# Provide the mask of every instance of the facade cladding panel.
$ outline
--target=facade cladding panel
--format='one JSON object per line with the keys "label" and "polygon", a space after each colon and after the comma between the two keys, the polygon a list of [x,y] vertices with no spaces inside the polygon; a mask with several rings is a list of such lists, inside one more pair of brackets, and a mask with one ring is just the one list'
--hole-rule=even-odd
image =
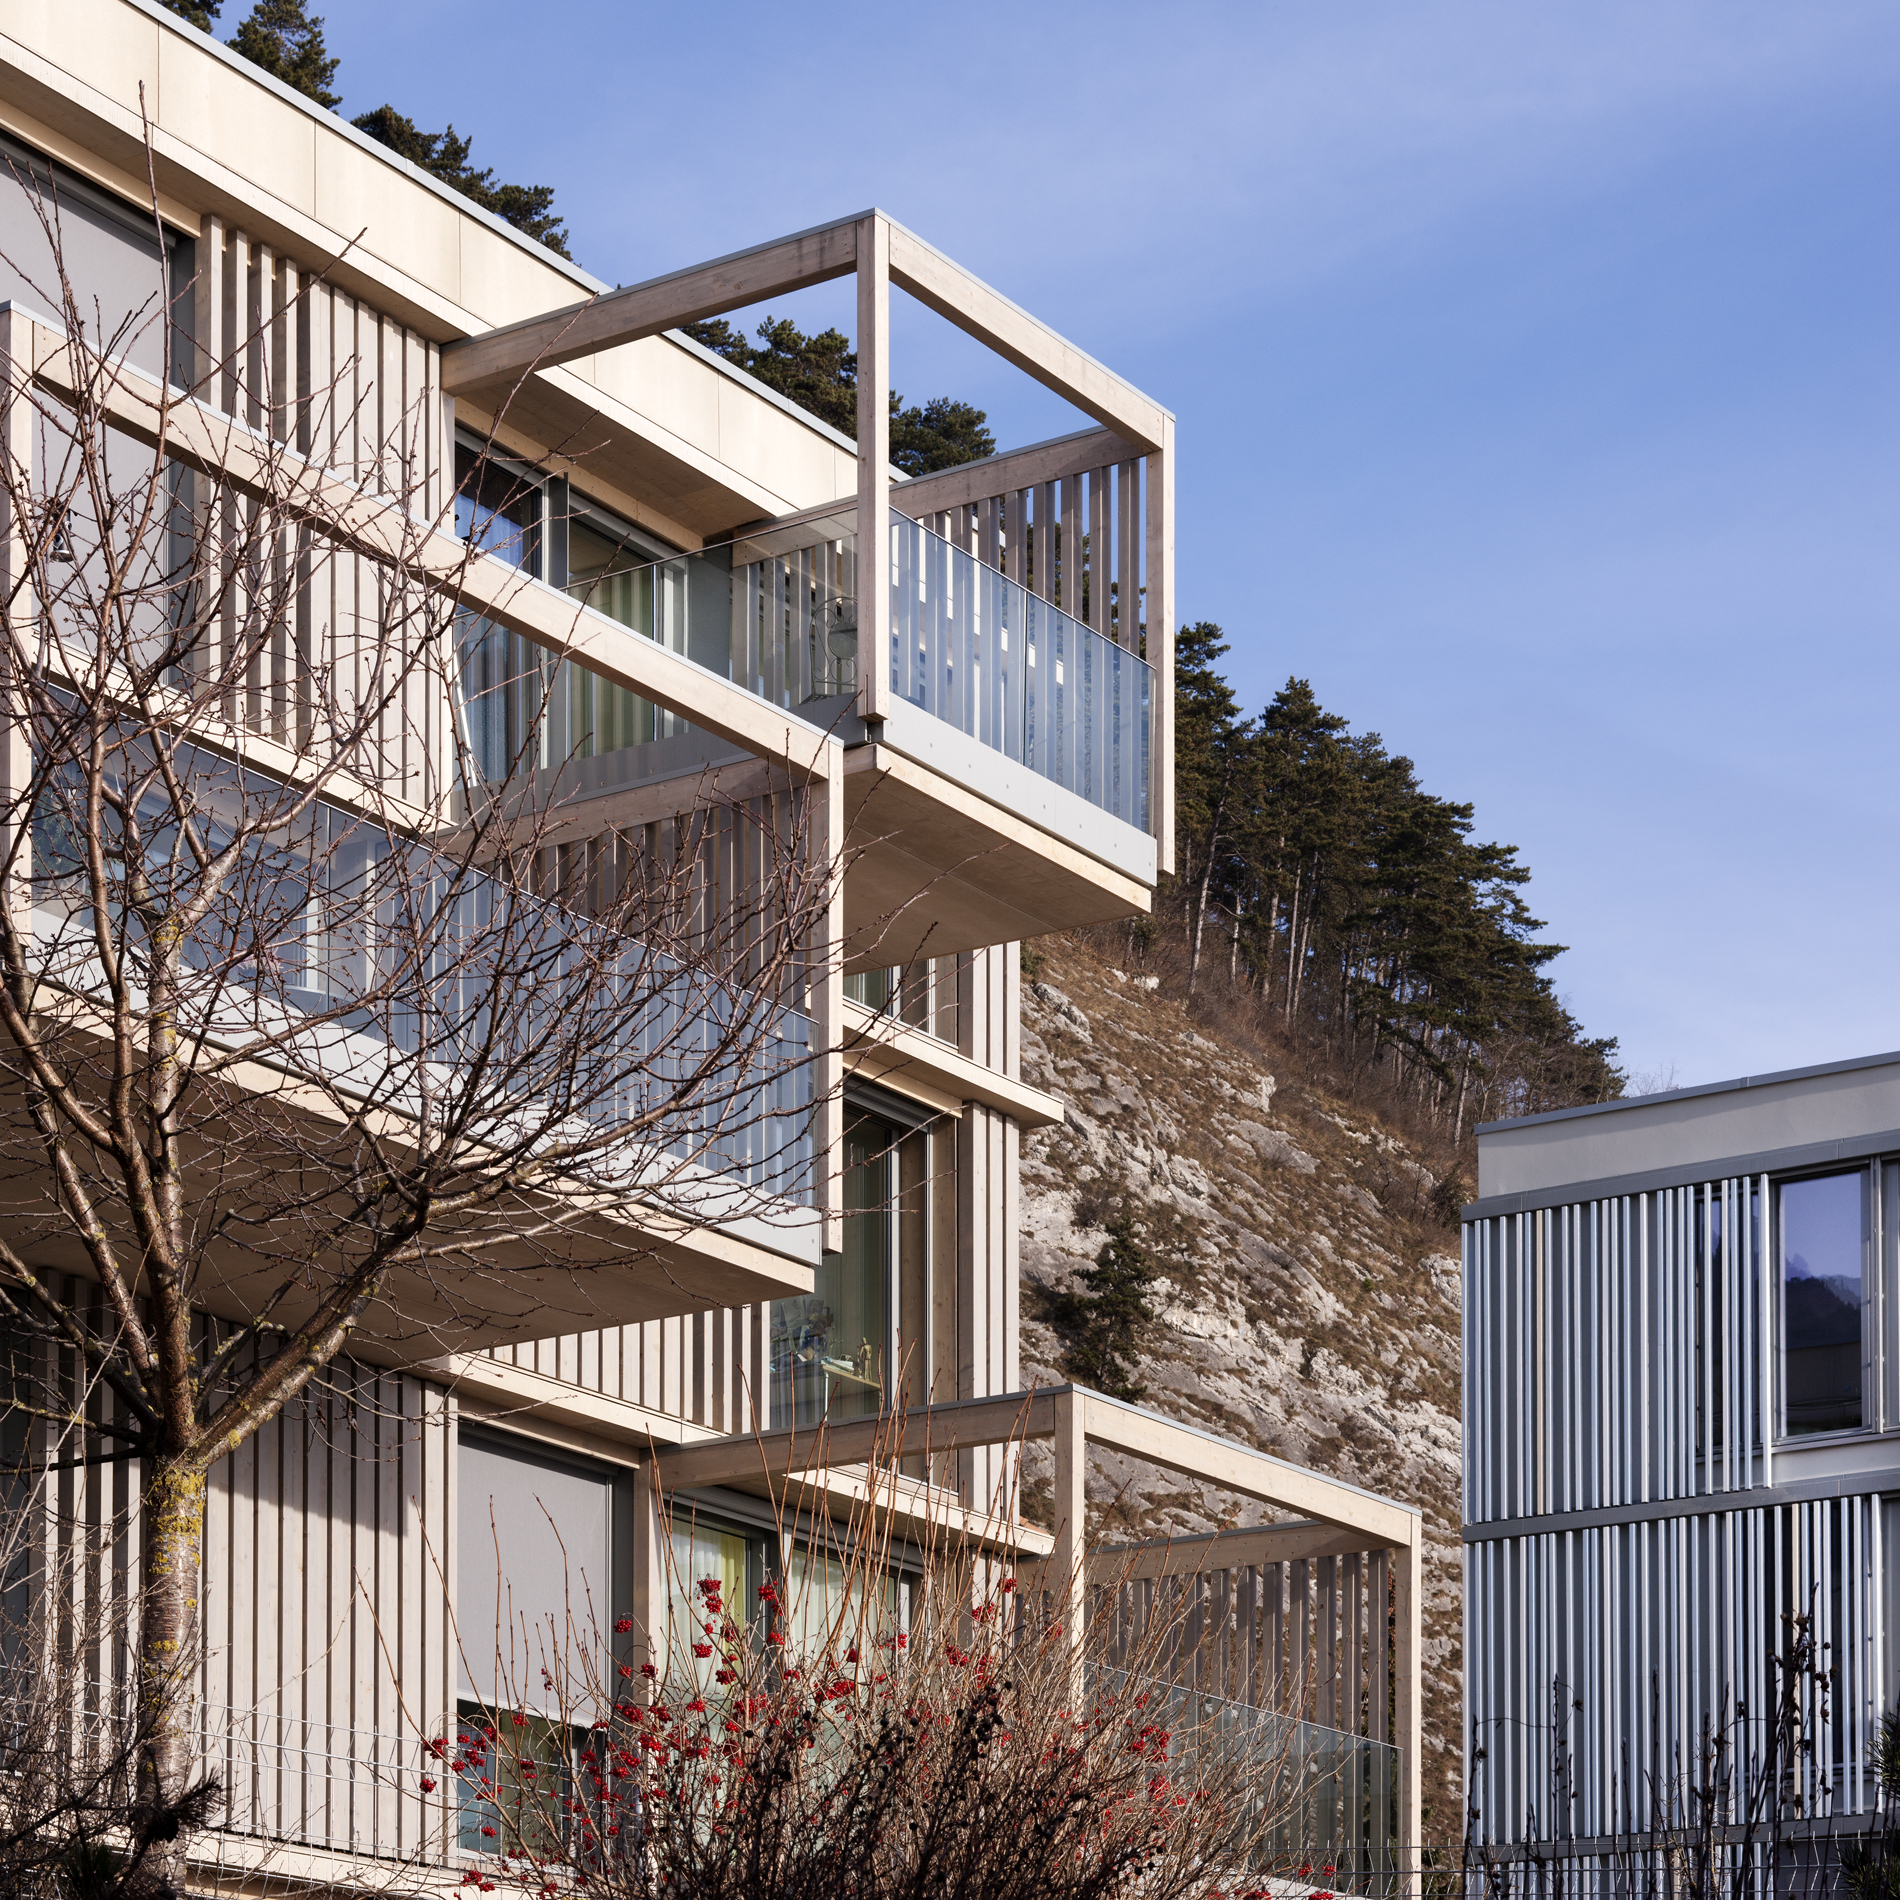
{"label": "facade cladding panel", "polygon": [[[1900,1208],[1900,1062],[1885,1058],[1480,1130],[1480,1195],[1465,1217],[1466,1672],[1470,1792],[1480,1834],[1491,1842],[1601,1839],[1645,1830],[1657,1790],[1684,1785],[1710,1732],[1736,1722],[1742,1765],[1766,1744],[1791,1617],[1809,1615],[1827,1687],[1800,1690],[1816,1747],[1793,1771],[1801,1814],[1853,1815],[1877,1804],[1873,1751],[1881,1716],[1896,1704],[1897,1587],[1886,1557],[1900,1526],[1895,1289]],[[1615,1156],[1625,1177],[1605,1179],[1604,1156]],[[1762,1148],[1766,1124],[1786,1145]],[[1726,1142],[1734,1161],[1709,1166]]]}

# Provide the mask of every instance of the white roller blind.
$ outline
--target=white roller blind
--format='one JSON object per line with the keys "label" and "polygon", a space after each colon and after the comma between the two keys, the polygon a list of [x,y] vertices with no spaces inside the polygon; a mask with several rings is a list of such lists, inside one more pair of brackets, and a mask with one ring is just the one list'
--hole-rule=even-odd
{"label": "white roller blind", "polygon": [[492,1440],[465,1438],[460,1442],[457,1616],[463,1690],[489,1706],[559,1713],[564,1683],[569,1715],[586,1717],[592,1687],[609,1688],[605,1656],[612,1619],[610,1576],[611,1481],[607,1476],[501,1447]]}

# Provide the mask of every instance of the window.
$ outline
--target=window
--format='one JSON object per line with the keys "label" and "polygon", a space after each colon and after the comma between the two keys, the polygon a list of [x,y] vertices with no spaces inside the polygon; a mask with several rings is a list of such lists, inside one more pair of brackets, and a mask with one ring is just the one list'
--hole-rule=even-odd
{"label": "window", "polygon": [[535,575],[540,571],[542,487],[531,472],[487,457],[469,444],[458,444],[456,453],[457,493],[454,501],[457,537]]}
{"label": "window", "polygon": [[898,1127],[878,1117],[859,1112],[850,1119],[845,1135],[844,1249],[823,1257],[812,1295],[773,1303],[771,1311],[771,1415],[773,1428],[813,1426],[828,1417],[837,1420],[876,1415],[881,1409],[893,1353],[891,1296],[898,1222],[895,1217]]}
{"label": "window", "polygon": [[[111,344],[138,367],[154,375],[165,374],[163,302],[169,297],[179,326],[189,326],[192,243],[166,229],[162,245],[150,210],[123,200],[26,147],[0,135],[0,299],[16,298],[46,311],[57,322],[61,266],[71,285],[77,310],[94,345]],[[53,215],[56,203],[62,257],[56,261],[39,213]]]}
{"label": "window", "polygon": [[[717,555],[681,562],[669,545],[577,499],[567,481],[488,454],[473,436],[457,442],[456,522],[460,537],[548,582],[599,613],[719,669],[724,653],[688,636],[695,574]],[[569,772],[584,761],[612,759],[637,747],[692,734],[688,721],[475,615],[465,615],[460,630],[460,672],[467,741],[482,779],[493,784],[527,772],[557,769]],[[612,767],[582,773],[577,788],[595,792],[647,768],[620,757]],[[702,600],[695,625],[710,626],[711,607]],[[718,620],[728,618],[722,592]]]}
{"label": "window", "polygon": [[835,1553],[802,1543],[793,1548],[784,1578],[786,1656],[793,1663],[821,1656],[831,1638],[840,1649],[864,1640],[876,1641],[910,1627],[911,1578],[886,1568],[867,1574],[862,1564],[848,1567]]}
{"label": "window", "polygon": [[1783,1423],[1788,1436],[1857,1429],[1863,1424],[1862,1342],[1865,1173],[1855,1171],[1780,1183],[1778,1191],[1784,1374]]}
{"label": "window", "polygon": [[758,1588],[767,1576],[768,1546],[764,1534],[711,1523],[695,1515],[675,1515],[671,1528],[670,1627],[666,1662],[671,1686],[676,1690],[687,1681],[704,1693],[720,1664],[722,1621],[708,1615],[702,1582],[717,1581],[724,1614],[741,1627],[748,1626],[756,1613]]}
{"label": "window", "polygon": [[606,1686],[611,1672],[605,1655],[615,1611],[612,1549],[615,1477],[607,1469],[551,1458],[500,1437],[464,1433],[460,1438],[457,1617],[463,1687],[484,1707],[535,1710],[552,1715],[592,1704],[592,1689]]}

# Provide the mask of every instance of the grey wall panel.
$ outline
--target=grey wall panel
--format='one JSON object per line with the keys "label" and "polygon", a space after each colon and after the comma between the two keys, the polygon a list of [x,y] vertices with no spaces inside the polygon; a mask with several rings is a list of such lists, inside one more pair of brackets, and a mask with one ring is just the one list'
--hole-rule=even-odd
{"label": "grey wall panel", "polygon": [[202,1598],[201,1730],[230,1787],[233,1823],[246,1831],[396,1852],[413,1850],[432,1821],[418,1786],[422,1743],[453,1715],[454,1691],[447,1617],[454,1417],[453,1397],[416,1379],[346,1364],[212,1470],[208,1491]]}
{"label": "grey wall panel", "polygon": [[1601,1182],[1681,1167],[1728,1172],[1737,1158],[1821,1149],[1838,1142],[1859,1143],[1878,1131],[1900,1131],[1900,1055],[1865,1059],[1498,1124],[1482,1129],[1479,1138],[1479,1197],[1545,1193],[1569,1184]]}

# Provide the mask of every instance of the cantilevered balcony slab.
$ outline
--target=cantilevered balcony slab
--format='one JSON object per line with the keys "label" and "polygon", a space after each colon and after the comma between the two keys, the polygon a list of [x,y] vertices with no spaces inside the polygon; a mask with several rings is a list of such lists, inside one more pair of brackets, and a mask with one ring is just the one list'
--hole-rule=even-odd
{"label": "cantilevered balcony slab", "polygon": [[911,748],[884,741],[847,748],[845,784],[851,858],[845,881],[845,917],[851,969],[869,969],[1082,927],[1149,911],[1155,877],[1155,841],[922,713],[886,725]]}
{"label": "cantilevered balcony slab", "polygon": [[891,1015],[847,998],[844,1004],[845,1064],[848,1073],[880,1084],[940,1113],[955,1115],[971,1102],[1010,1115],[1024,1131],[1060,1123],[1065,1109],[1060,1098],[961,1054],[953,1046]]}
{"label": "cantilevered balcony slab", "polygon": [[[554,1219],[561,1230],[535,1244],[490,1240],[476,1253],[393,1270],[363,1314],[350,1349],[383,1364],[417,1364],[448,1353],[809,1294],[819,1256],[817,1215],[789,1206],[780,1219],[749,1217],[700,1227],[628,1198],[601,1197],[588,1207],[573,1197],[528,1201],[487,1219],[488,1236],[508,1223]],[[78,1240],[52,1236],[28,1243],[26,1233],[46,1226],[46,1180],[41,1152],[29,1138],[21,1092],[9,1085],[0,1104],[0,1211],[32,1266],[91,1278],[90,1263]],[[212,1247],[205,1256],[194,1299],[204,1312],[237,1323],[253,1317],[291,1269],[282,1258],[263,1263],[247,1249]],[[206,1143],[187,1168],[187,1198],[202,1207],[218,1194],[228,1163],[215,1144]],[[318,1250],[313,1261],[313,1291],[295,1290],[272,1309],[273,1321],[293,1328],[312,1312],[331,1265]],[[302,1099],[314,1129],[326,1106],[308,1091]],[[447,1222],[430,1236],[434,1246],[454,1243],[458,1228]],[[121,1251],[137,1254],[129,1229],[121,1225],[114,1236]],[[287,1095],[285,1078],[257,1076],[251,1080]],[[289,1170],[297,1159],[288,1143],[280,1163]]]}

